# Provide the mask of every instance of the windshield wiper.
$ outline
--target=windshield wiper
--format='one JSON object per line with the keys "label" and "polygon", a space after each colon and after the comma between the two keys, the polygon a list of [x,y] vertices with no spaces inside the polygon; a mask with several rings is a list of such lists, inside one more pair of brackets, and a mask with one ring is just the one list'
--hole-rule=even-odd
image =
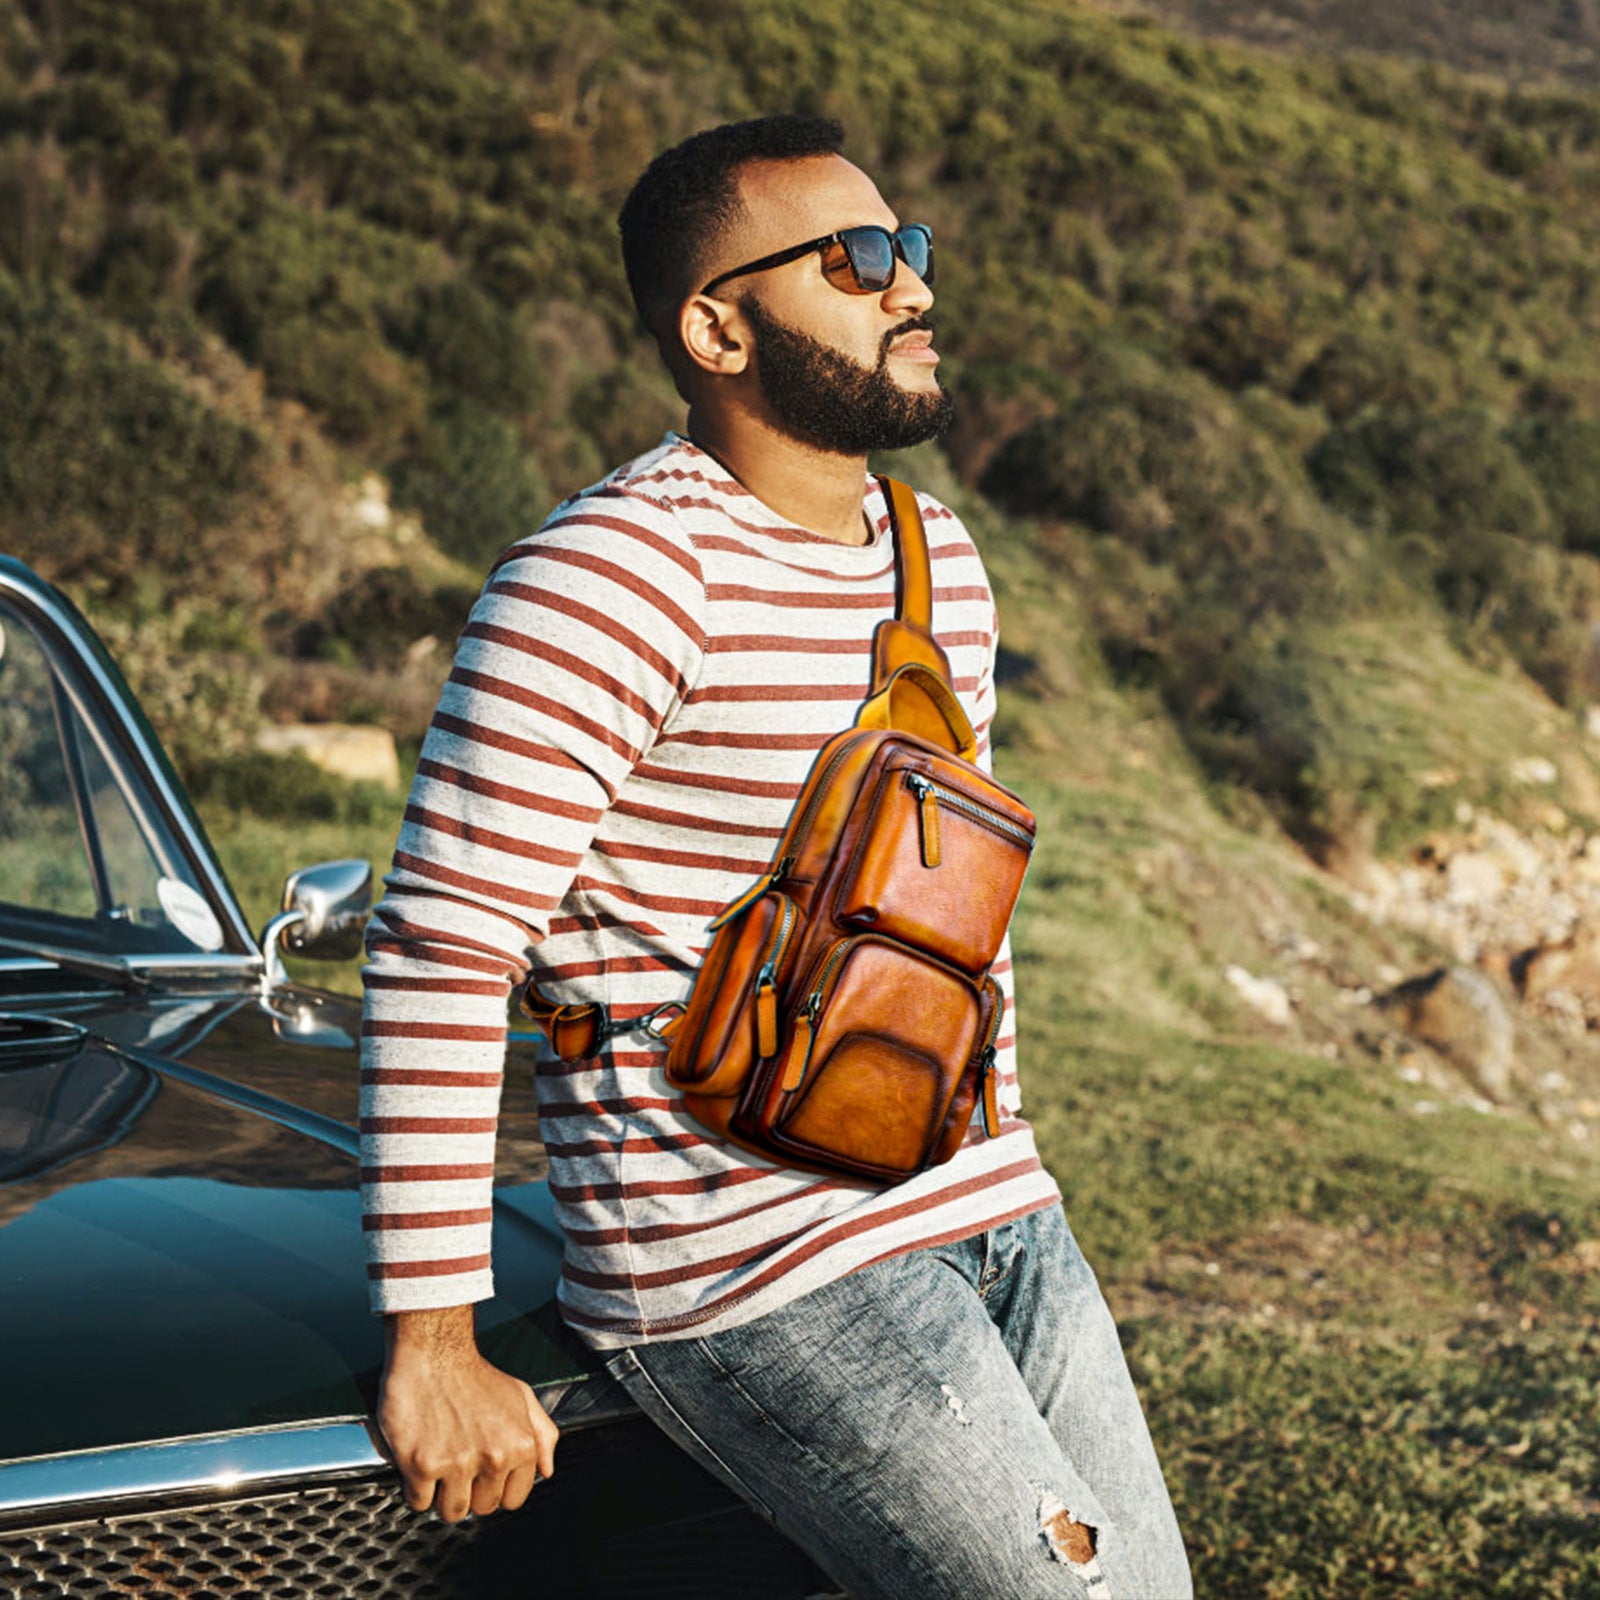
{"label": "windshield wiper", "polygon": [[0,949],[45,959],[67,971],[109,980],[131,991],[142,991],[151,987],[148,978],[133,968],[125,958],[95,955],[63,950],[46,945],[0,937]]}

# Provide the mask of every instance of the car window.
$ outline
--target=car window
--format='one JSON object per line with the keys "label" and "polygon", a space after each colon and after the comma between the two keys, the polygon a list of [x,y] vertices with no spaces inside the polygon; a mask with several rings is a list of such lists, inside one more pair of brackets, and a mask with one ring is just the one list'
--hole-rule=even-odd
{"label": "car window", "polygon": [[223,930],[142,780],[87,697],[56,666],[40,639],[16,614],[0,604],[0,935],[15,937],[22,922],[29,936],[123,954],[217,951],[223,946]]}

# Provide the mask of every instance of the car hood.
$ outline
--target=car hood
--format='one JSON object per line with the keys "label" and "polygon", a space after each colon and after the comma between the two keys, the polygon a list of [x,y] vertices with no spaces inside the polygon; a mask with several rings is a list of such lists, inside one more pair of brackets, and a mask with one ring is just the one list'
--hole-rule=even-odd
{"label": "car hood", "polygon": [[[381,1325],[368,1309],[354,1127],[353,1007],[327,996],[286,990],[269,1005],[240,994],[166,998],[135,1006],[101,999],[51,1007],[57,1022],[32,1026],[0,1012],[8,1030],[0,1064],[0,1459],[364,1413],[370,1409],[382,1355]],[[489,1357],[540,1387],[586,1377],[596,1365],[552,1314],[562,1244],[543,1182],[501,1172],[493,1243],[498,1297],[479,1308],[480,1341]]]}

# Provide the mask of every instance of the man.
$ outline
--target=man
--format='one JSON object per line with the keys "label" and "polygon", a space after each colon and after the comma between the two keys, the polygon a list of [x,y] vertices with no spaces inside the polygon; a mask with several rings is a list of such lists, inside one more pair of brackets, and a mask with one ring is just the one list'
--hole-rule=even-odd
{"label": "man", "polygon": [[[849,721],[868,688],[873,627],[894,608],[893,552],[886,509],[865,457],[933,437],[949,419],[930,330],[932,259],[926,230],[901,226],[868,177],[843,157],[836,123],[779,116],[708,130],[656,159],[621,213],[623,254],[636,303],[689,407],[687,429],[564,504],[498,562],[467,626],[424,748],[388,886],[369,933],[363,1110],[372,1283],[390,1337],[379,1419],[415,1504],[451,1519],[517,1506],[553,1467],[556,1430],[525,1385],[487,1365],[474,1346],[471,1303],[490,1294],[489,1195],[507,988],[532,968],[556,1000],[603,1000],[623,1020],[684,996],[710,938],[705,923],[764,870],[818,748]],[[1002,1132],[973,1131],[950,1162],[889,1188],[774,1166],[716,1139],[686,1115],[661,1076],[662,1047],[641,1029],[615,1036],[593,1057],[540,1072],[541,1123],[566,1242],[560,1309],[658,1425],[779,1525],[856,1596],[1179,1597],[1191,1592],[1182,1543],[1110,1318],[1019,1113],[1010,1019],[1001,1034]],[[934,624],[987,761],[997,620],[978,554],[951,512],[923,498],[935,580]],[[1010,995],[1006,949],[994,969]]]}

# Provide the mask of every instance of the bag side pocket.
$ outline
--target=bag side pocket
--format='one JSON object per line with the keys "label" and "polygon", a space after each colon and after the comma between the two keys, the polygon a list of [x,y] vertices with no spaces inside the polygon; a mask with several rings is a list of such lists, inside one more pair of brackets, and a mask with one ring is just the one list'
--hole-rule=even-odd
{"label": "bag side pocket", "polygon": [[792,899],[771,891],[753,902],[739,917],[719,929],[693,985],[685,1013],[668,1050],[664,1071],[670,1084],[702,1094],[723,1095],[735,1093],[761,1055],[776,1049],[777,996],[776,971],[796,931],[800,914]]}

